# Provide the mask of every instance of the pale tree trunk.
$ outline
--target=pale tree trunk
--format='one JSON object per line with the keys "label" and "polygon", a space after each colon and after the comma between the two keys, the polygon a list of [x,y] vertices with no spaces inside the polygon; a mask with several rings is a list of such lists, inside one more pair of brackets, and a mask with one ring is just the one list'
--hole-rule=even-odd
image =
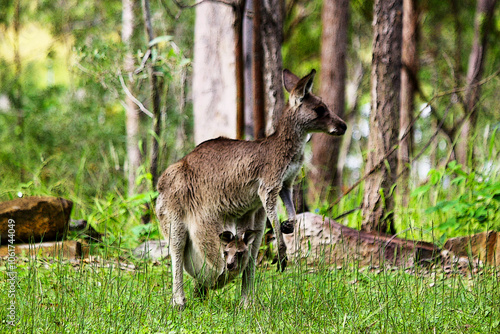
{"label": "pale tree trunk", "polygon": [[[417,90],[417,76],[419,64],[417,48],[419,30],[419,15],[417,7],[418,0],[403,0],[402,62],[401,81],[401,101],[400,116],[399,137],[401,138],[407,130],[413,120],[414,106],[414,97]],[[408,168],[412,151],[412,132],[410,128],[410,134],[403,139],[400,144],[398,150],[398,174],[401,175],[398,181],[398,192],[401,198],[402,205],[406,207],[409,196],[410,168]]]}
{"label": "pale tree trunk", "polygon": [[494,12],[497,0],[478,0],[476,10],[474,28],[474,38],[471,52],[469,57],[467,77],[467,89],[465,93],[464,103],[465,117],[464,123],[458,135],[457,145],[455,149],[457,161],[463,165],[467,165],[469,159],[474,162],[473,147],[473,133],[475,129],[477,121],[478,104],[480,96],[480,86],[476,84],[480,81],[483,74],[487,45],[487,39],[489,32],[493,29],[492,25],[493,21]]}
{"label": "pale tree trunk", "polygon": [[234,31],[235,15],[232,7],[225,4],[213,2],[204,2],[196,7],[195,35],[194,40],[193,85],[194,135],[196,144],[209,139],[221,136],[236,138],[236,102],[237,94],[236,90],[235,59],[235,41]]}
{"label": "pale tree trunk", "polygon": [[[334,113],[343,119],[345,107],[346,61],[349,12],[349,0],[325,0],[323,4],[323,11],[322,18],[323,26],[321,52],[321,79],[320,95]],[[318,197],[330,199],[341,189],[342,182],[337,171],[337,165],[341,143],[341,138],[318,133],[313,135],[312,140],[313,157],[311,162],[312,166],[309,177],[309,188],[308,195],[309,201],[315,201]]]}
{"label": "pale tree trunk", "polygon": [[[368,140],[368,157],[366,170],[370,170],[379,163],[392,148],[398,143],[401,71],[402,17],[402,0],[376,0],[374,7],[374,31],[371,82],[371,99],[370,132]],[[391,154],[386,158],[386,162],[381,164],[379,168],[366,179],[362,207],[363,220],[362,225],[363,230],[395,233],[393,221],[394,205],[393,186],[396,182],[397,170],[397,154]]]}
{"label": "pale tree trunk", "polygon": [[[137,106],[128,94],[125,98],[126,116],[127,150],[128,170],[128,195],[131,196],[136,192],[136,176],[137,170],[141,163],[141,155],[138,144],[139,128],[140,119],[139,118],[139,111]],[[134,67],[134,58],[132,48],[132,37],[134,29],[134,0],[122,0],[122,40],[127,49],[124,60],[124,72],[128,75],[127,86],[131,91],[134,83],[133,77]]]}

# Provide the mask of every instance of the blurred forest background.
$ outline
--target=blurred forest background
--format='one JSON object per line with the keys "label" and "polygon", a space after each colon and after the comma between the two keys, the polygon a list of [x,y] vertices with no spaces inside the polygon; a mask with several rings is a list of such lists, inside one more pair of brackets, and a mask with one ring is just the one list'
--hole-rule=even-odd
{"label": "blurred forest background", "polygon": [[[401,90],[401,103],[389,113],[396,122],[394,163],[384,152],[380,157],[390,184],[375,188],[385,207],[376,224],[367,220],[367,210],[376,210],[364,196],[370,186],[371,169],[378,166],[369,155],[374,148],[369,138],[374,112],[372,102],[375,34],[379,26],[380,2],[356,0],[294,0],[262,2],[224,0],[195,2],[183,0],[55,1],[2,0],[0,14],[0,200],[33,195],[61,196],[74,201],[73,218],[87,219],[109,244],[131,247],[146,237],[159,237],[156,220],[149,212],[154,205],[156,179],[166,167],[190,152],[201,140],[221,135],[251,139],[269,134],[285,98],[278,73],[286,67],[300,77],[317,68],[315,91],[349,124],[346,136],[332,139],[315,133],[306,150],[306,162],[298,188],[300,205],[334,218],[351,209],[358,209],[340,220],[344,224],[369,230],[382,222],[381,230],[395,232],[409,231],[411,237],[442,242],[447,237],[490,229],[500,230],[500,97],[500,11],[495,0],[402,0],[395,19],[400,21],[399,56],[393,61],[401,76],[385,78]],[[390,196],[395,204],[388,206]]]}

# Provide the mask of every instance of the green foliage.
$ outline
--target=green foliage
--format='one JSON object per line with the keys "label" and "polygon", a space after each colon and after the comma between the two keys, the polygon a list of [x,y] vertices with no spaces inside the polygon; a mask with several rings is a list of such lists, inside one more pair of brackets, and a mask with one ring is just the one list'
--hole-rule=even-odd
{"label": "green foliage", "polygon": [[439,223],[437,225],[438,229],[444,232],[453,231],[453,233],[475,233],[493,229],[494,230],[500,231],[500,181],[491,176],[483,175],[477,172],[466,172],[460,164],[452,160],[447,167],[438,170],[434,169],[429,172],[429,182],[413,191],[412,196],[423,196],[421,195],[428,192],[433,188],[445,188],[448,194],[447,198],[426,209],[425,213],[429,215],[437,215]]}
{"label": "green foliage", "polygon": [[159,238],[159,232],[156,222],[147,225],[141,224],[141,218],[145,215],[155,215],[151,209],[158,192],[153,191],[149,191],[134,196],[130,198],[125,198],[113,193],[109,193],[105,199],[94,198],[94,209],[88,216],[88,221],[94,228],[98,232],[102,234],[103,247],[110,247],[107,249],[113,249],[118,254],[125,249],[133,248],[146,239],[154,239]]}
{"label": "green foliage", "polygon": [[[11,42],[14,2],[7,1],[0,17],[0,74],[0,188],[0,200],[9,200],[21,196],[44,195],[66,197],[74,202],[72,219],[87,219],[95,229],[104,234],[102,246],[117,253],[135,246],[146,238],[159,238],[158,226],[152,210],[155,197],[147,160],[151,135],[151,120],[141,116],[139,139],[144,162],[137,179],[139,193],[129,198],[127,194],[126,122],[123,104],[125,94],[119,79],[125,50],[120,38],[122,2],[69,1],[58,3],[51,1],[21,2],[21,37],[29,29],[28,42],[21,38],[21,76],[16,73]],[[189,76],[194,10],[187,11],[175,19],[164,18],[165,8],[159,3],[152,3],[153,25],[157,38],[151,43],[154,71],[161,74],[166,89],[162,95],[162,135],[159,139],[161,149],[159,172],[186,153],[193,145],[191,141],[192,122],[188,80]],[[139,2],[135,8],[136,26],[133,42],[135,66],[139,68],[148,45],[142,25],[141,7]],[[144,70],[134,75],[134,84],[130,88],[137,99],[150,109],[151,94],[148,81],[148,71]],[[152,214],[152,224],[145,226],[141,223],[141,216]],[[34,55],[24,51],[29,48],[37,51]],[[17,121],[22,112],[22,125]]]}

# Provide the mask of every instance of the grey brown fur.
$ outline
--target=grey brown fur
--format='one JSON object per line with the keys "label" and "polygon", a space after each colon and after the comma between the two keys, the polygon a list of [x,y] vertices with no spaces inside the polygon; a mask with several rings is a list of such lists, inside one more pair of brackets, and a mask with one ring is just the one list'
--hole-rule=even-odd
{"label": "grey brown fur", "polygon": [[346,124],[339,117],[333,114],[321,100],[310,92],[315,71],[300,79],[286,69],[283,74],[284,87],[290,94],[289,104],[283,111],[274,134],[260,141],[241,141],[222,138],[213,139],[202,143],[180,161],[170,166],[159,179],[158,186],[159,195],[156,210],[163,234],[170,239],[170,252],[172,259],[173,283],[173,304],[181,308],[185,307],[185,296],[183,286],[183,267],[187,269],[186,248],[197,254],[196,259],[205,261],[208,267],[220,269],[225,266],[219,235],[233,225],[236,229],[235,234],[250,230],[255,231],[255,238],[250,246],[248,264],[243,267],[242,290],[242,302],[246,305],[252,301],[255,269],[255,262],[265,228],[266,215],[274,227],[278,245],[278,268],[284,269],[286,265],[286,250],[277,215],[277,198],[281,197],[286,207],[289,221],[295,221],[295,211],[292,199],[292,186],[302,164],[304,148],[308,132],[323,132],[335,135],[345,134]]}
{"label": "grey brown fur", "polygon": [[[249,260],[249,247],[255,239],[255,231],[251,230],[247,230],[241,236],[235,235],[230,231],[223,232],[219,236],[223,252],[224,267],[212,266],[203,255],[195,251],[192,246],[186,247],[184,258],[185,258],[185,269],[196,281],[196,286],[195,291],[199,297],[204,298],[209,289],[217,289],[222,287],[239,275],[247,265]],[[211,244],[212,253],[216,253],[219,249],[219,244]]]}

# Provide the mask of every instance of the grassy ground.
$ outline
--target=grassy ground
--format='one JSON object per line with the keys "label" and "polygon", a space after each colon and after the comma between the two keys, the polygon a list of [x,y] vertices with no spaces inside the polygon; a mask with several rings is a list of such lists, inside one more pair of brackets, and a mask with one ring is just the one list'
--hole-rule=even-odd
{"label": "grassy ground", "polygon": [[[149,263],[121,264],[116,261],[86,261],[76,262],[26,259],[18,263],[18,277],[15,296],[17,304],[15,328],[6,324],[7,307],[0,308],[1,333],[33,333],[223,333],[366,333],[500,333],[500,271],[485,267],[473,275],[454,272],[445,274],[439,267],[407,271],[400,269],[377,270],[359,269],[354,266],[331,269],[314,269],[299,265],[292,266],[283,273],[277,273],[274,267],[260,267],[257,272],[257,298],[252,308],[242,309],[239,305],[239,280],[220,290],[210,292],[208,299],[202,301],[193,299],[193,282],[186,275],[187,308],[181,313],[171,307],[171,277],[169,263]],[[0,305],[9,305],[8,282],[3,279],[0,283]],[[5,270],[4,263],[0,269]]]}
{"label": "grassy ground", "polygon": [[[145,226],[140,220],[147,210],[145,204],[151,202],[155,195],[151,182],[143,193],[128,199],[120,182],[104,187],[101,173],[90,177],[79,172],[75,180],[63,177],[56,183],[45,184],[41,176],[23,185],[0,177],[0,200],[10,200],[22,192],[24,196],[39,195],[63,196],[74,201],[73,219],[85,219],[104,236],[97,252],[107,256],[105,261],[70,262],[47,259],[17,259],[18,278],[15,286],[16,324],[12,327],[7,324],[8,306],[12,301],[7,273],[8,260],[0,258],[0,333],[250,333],[500,333],[500,269],[484,268],[472,275],[460,272],[446,272],[438,266],[428,269],[406,271],[402,269],[372,270],[346,265],[341,268],[310,268],[304,265],[292,265],[283,273],[277,273],[274,268],[258,267],[256,281],[256,300],[252,308],[246,309],[239,308],[239,281],[230,284],[223,289],[211,292],[208,299],[203,301],[193,299],[193,281],[186,276],[187,308],[181,313],[171,307],[171,276],[169,262],[158,265],[128,260],[126,267],[113,260],[124,255],[147,238],[160,238],[156,220]],[[399,237],[430,241],[441,247],[447,238],[499,228],[500,175],[498,170],[484,177],[475,173],[466,174],[456,168],[450,171],[438,171],[431,174],[429,182],[413,191],[408,206],[395,216]],[[319,203],[317,212],[333,218],[360,205],[363,191],[360,187],[331,210],[328,203]],[[357,211],[338,221],[351,227],[359,228],[361,212]],[[80,170],[88,170],[83,157]],[[95,184],[95,192],[89,191]]]}

